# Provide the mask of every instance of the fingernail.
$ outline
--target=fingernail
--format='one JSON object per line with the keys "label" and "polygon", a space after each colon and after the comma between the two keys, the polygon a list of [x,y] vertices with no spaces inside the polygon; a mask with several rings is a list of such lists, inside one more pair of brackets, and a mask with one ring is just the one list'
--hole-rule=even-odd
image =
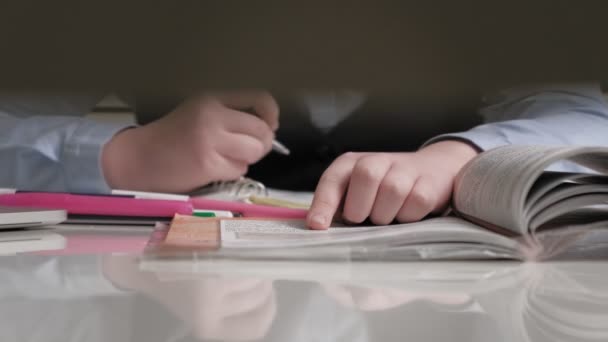
{"label": "fingernail", "polygon": [[313,224],[317,226],[324,226],[326,222],[325,216],[324,216],[320,214],[313,214],[310,218],[309,220],[311,224]]}

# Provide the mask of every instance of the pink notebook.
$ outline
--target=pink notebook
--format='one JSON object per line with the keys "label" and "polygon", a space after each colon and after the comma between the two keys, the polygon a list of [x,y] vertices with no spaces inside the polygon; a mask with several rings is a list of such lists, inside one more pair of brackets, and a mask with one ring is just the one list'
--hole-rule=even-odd
{"label": "pink notebook", "polygon": [[171,200],[141,199],[122,196],[84,195],[61,193],[23,192],[22,193],[6,194],[0,194],[0,205],[57,209],[62,209],[67,210],[68,214],[81,215],[118,216],[149,217],[171,217],[175,214],[191,215],[193,211],[192,204],[187,201]]}
{"label": "pink notebook", "polygon": [[83,195],[60,193],[51,193],[24,192],[9,194],[0,194],[0,205],[60,209],[68,210],[68,214],[77,215],[118,216],[147,217],[172,217],[176,214],[191,215],[195,209],[204,210],[217,210],[230,211],[246,217],[257,218],[274,218],[301,219],[306,217],[308,210],[287,208],[211,199],[200,197],[191,198],[187,200],[176,200],[141,198],[137,198],[125,196]]}
{"label": "pink notebook", "polygon": [[83,234],[77,235],[71,234],[64,236],[66,240],[66,244],[65,248],[59,250],[34,252],[34,254],[43,255],[81,255],[104,254],[113,254],[117,253],[124,254],[139,254],[143,251],[149,240],[149,236],[128,236],[120,235],[116,236],[106,235],[101,236],[89,234]]}
{"label": "pink notebook", "polygon": [[261,205],[252,204],[240,202],[236,202],[208,199],[200,197],[202,198],[191,198],[190,201],[195,209],[220,210],[225,210],[240,213],[243,217],[260,218],[275,218],[298,219],[306,218],[308,211],[304,209],[299,209],[285,208]]}

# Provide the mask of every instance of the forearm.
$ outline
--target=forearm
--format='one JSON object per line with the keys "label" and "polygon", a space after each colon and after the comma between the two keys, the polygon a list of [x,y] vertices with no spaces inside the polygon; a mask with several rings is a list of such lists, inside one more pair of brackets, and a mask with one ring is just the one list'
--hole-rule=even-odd
{"label": "forearm", "polygon": [[119,131],[125,128],[124,125],[103,124],[82,118],[54,116],[50,117],[39,116],[35,117],[17,118],[7,115],[0,115],[0,122],[0,182],[0,186],[25,190],[103,193],[110,191],[104,177],[100,162],[101,152],[104,144]]}
{"label": "forearm", "polygon": [[79,255],[75,256],[49,257],[39,257],[33,256],[24,260],[16,266],[14,262],[5,261],[0,263],[0,275],[4,281],[0,285],[0,298],[21,297],[41,299],[78,298],[106,295],[118,295],[126,293],[118,288],[104,275],[102,260],[100,257],[91,255]]}
{"label": "forearm", "polygon": [[441,140],[452,139],[461,139],[467,141],[481,150],[486,150],[503,145],[514,144],[569,145],[591,145],[608,146],[608,106],[598,84],[582,84],[578,85],[561,85],[538,87],[521,88],[499,94],[499,99],[480,111],[488,123],[476,127],[466,132],[442,135],[431,140],[427,144]]}

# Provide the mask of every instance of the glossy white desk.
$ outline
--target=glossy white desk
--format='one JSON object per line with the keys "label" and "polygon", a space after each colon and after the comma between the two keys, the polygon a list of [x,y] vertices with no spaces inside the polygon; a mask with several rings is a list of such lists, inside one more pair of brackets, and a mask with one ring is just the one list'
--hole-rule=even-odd
{"label": "glossy white desk", "polygon": [[69,249],[0,257],[0,341],[314,341],[608,341],[608,262],[586,261],[527,264],[507,262],[352,263],[347,261],[330,263],[211,260],[199,257],[197,261],[172,263],[143,261],[137,251],[146,240],[149,230],[135,230],[122,234],[110,232],[61,232],[67,239]]}

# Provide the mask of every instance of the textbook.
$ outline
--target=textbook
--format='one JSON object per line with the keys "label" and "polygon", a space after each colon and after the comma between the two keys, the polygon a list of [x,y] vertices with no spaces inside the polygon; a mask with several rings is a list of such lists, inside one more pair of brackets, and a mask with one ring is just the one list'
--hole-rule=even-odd
{"label": "textbook", "polygon": [[[588,254],[595,250],[608,251],[608,148],[594,147],[562,147],[514,145],[496,148],[480,154],[462,169],[455,181],[451,214],[414,223],[383,226],[350,226],[336,224],[326,231],[315,231],[307,229],[303,220],[251,219],[188,219],[178,215],[169,228],[164,244],[173,246],[172,251],[179,250],[180,246],[191,251],[198,245],[205,246],[204,250],[219,257],[300,258],[338,258],[350,260],[495,259],[543,260],[578,251]],[[552,172],[556,165],[575,172]]]}
{"label": "textbook", "polygon": [[312,201],[313,193],[304,191],[290,191],[272,188],[268,188],[262,183],[246,177],[241,177],[236,180],[215,182],[198,189],[189,194],[191,197],[229,201],[238,201],[253,204],[295,209],[308,209]]}

